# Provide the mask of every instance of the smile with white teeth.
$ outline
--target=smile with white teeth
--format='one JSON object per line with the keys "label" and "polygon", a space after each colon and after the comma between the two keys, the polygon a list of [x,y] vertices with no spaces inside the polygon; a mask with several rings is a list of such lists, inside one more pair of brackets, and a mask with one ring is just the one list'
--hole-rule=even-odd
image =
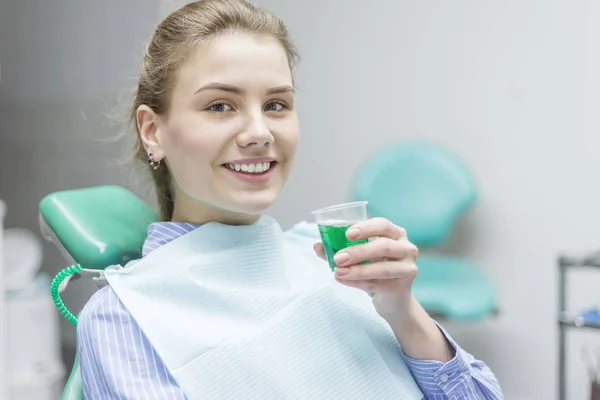
{"label": "smile with white teeth", "polygon": [[259,174],[263,173],[267,171],[271,168],[271,162],[262,162],[264,163],[246,164],[234,164],[230,163],[224,165],[228,168],[235,171],[247,173],[252,174]]}

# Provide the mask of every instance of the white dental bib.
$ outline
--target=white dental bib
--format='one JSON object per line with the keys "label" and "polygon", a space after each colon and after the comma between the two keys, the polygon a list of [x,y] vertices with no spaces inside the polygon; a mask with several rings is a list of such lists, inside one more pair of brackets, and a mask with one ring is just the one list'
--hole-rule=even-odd
{"label": "white dental bib", "polygon": [[396,338],[386,322],[375,312],[370,297],[361,291],[336,283],[327,264],[313,253],[312,244],[319,239],[315,225],[301,224],[284,234],[272,218],[264,216],[251,226],[231,226],[209,223],[157,249],[135,264],[125,267],[111,267],[106,270],[106,279],[143,331],[189,400],[219,399],[224,400],[269,400],[390,399],[421,400],[423,396],[402,358]]}

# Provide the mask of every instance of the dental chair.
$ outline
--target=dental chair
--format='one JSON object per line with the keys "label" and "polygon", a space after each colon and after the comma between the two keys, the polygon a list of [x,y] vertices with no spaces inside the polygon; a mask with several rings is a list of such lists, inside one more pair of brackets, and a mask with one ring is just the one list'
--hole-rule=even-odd
{"label": "dental chair", "polygon": [[[153,209],[130,192],[118,186],[102,186],[82,189],[70,190],[53,193],[45,197],[40,203],[39,217],[41,230],[44,237],[57,246],[67,260],[74,265],[61,271],[52,282],[51,293],[55,303],[65,318],[76,326],[77,318],[63,305],[60,295],[65,289],[68,283],[81,276],[88,276],[102,278],[104,269],[111,265],[119,264],[124,265],[129,261],[140,257],[143,243],[147,236],[147,225],[160,219]],[[75,361],[62,395],[62,400],[83,400],[83,390],[79,362],[78,350],[76,350]]]}
{"label": "dental chair", "polygon": [[467,260],[456,256],[427,254],[428,251],[445,242],[450,236],[456,223],[476,203],[477,189],[473,176],[462,160],[443,147],[433,143],[418,141],[409,141],[387,147],[368,158],[358,170],[353,179],[351,191],[354,200],[368,200],[368,212],[371,217],[383,217],[406,229],[410,241],[422,250],[417,262],[419,272],[413,286],[413,293],[422,306],[435,318],[467,322],[478,320],[497,313],[495,284],[478,266]]}

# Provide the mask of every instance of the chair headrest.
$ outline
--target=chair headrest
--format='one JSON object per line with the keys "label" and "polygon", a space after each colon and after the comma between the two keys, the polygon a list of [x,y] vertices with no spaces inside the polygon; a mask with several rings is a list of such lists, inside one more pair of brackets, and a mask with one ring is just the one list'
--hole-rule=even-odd
{"label": "chair headrest", "polygon": [[369,215],[385,217],[408,231],[410,240],[417,245],[424,246],[439,244],[447,238],[457,218],[475,203],[477,191],[475,181],[469,169],[460,158],[440,145],[421,141],[411,141],[389,146],[373,155],[366,160],[356,174],[352,186],[352,196],[354,200],[367,200]]}
{"label": "chair headrest", "polygon": [[110,265],[119,264],[123,265],[129,261],[140,257],[143,244],[147,234],[147,228],[150,223],[158,221],[159,217],[151,207],[128,190],[118,186],[99,186],[87,188],[61,191],[49,194],[40,201],[40,220],[42,231],[47,239],[53,242],[77,263],[86,269],[103,269]]}

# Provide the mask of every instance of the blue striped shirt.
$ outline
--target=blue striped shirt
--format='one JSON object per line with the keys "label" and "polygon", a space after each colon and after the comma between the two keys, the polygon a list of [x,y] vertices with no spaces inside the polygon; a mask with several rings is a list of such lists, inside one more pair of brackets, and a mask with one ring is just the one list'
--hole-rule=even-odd
{"label": "blue striped shirt", "polygon": [[[167,399],[171,400],[186,399],[184,394],[170,374],[151,344],[110,286],[106,286],[95,293],[81,312],[77,329],[84,398],[92,400],[118,399],[125,400],[150,399],[154,400]],[[424,360],[417,360],[404,355],[409,368],[427,400],[466,399],[477,399],[502,400],[503,396],[496,378],[488,367],[458,346],[441,326],[439,327],[456,351],[456,356],[450,361],[446,363]],[[160,222],[149,225],[147,238],[143,246],[142,257],[163,245],[195,229],[198,225],[170,222]]]}

